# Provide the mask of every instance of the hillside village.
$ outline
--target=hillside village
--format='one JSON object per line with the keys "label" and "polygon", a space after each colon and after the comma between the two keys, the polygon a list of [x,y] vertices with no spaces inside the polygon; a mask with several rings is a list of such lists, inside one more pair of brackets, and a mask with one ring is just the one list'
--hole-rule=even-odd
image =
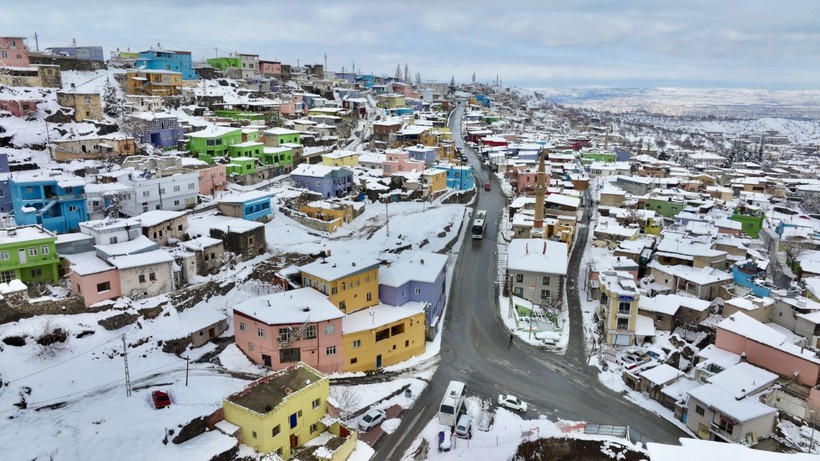
{"label": "hillside village", "polygon": [[[585,353],[602,383],[696,438],[673,448],[653,441],[644,446],[574,426],[579,436],[620,443],[654,461],[674,450],[708,450],[709,441],[732,442],[734,456],[768,444],[808,454],[820,451],[814,431],[820,399],[820,185],[817,156],[820,135],[796,140],[774,129],[740,133],[697,130],[675,136],[619,114],[559,106],[530,91],[476,83],[424,82],[399,68],[394,76],[331,71],[321,64],[291,65],[240,52],[194,63],[191,52],[156,47],[137,53],[76,46],[34,51],[23,37],[0,37],[0,411],[7,417],[0,433],[31,442],[9,448],[10,459],[106,458],[117,450],[163,459],[381,459],[379,440],[398,429],[437,366],[444,328],[457,259],[474,244],[494,245],[496,279],[471,281],[499,287],[492,303],[510,339],[530,344],[532,354],[567,354],[572,330],[581,332]],[[496,425],[469,432],[474,447],[453,444],[453,451],[479,450],[504,424],[520,424],[522,419],[505,409],[475,403],[488,396],[473,396],[463,410],[479,422],[490,412]],[[505,199],[498,227],[475,227],[478,198],[499,192]],[[408,459],[444,459],[438,422],[432,421]],[[382,427],[360,429],[360,417],[372,409],[384,410]],[[516,433],[500,453],[509,459],[522,441]],[[157,411],[156,390],[169,394],[170,407]],[[535,426],[553,424],[533,411],[524,415]]]}

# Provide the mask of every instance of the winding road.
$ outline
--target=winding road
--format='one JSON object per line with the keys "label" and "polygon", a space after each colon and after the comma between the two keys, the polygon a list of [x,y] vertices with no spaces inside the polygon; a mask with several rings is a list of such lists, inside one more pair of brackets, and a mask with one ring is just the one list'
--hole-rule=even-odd
{"label": "winding road", "polygon": [[[567,290],[570,318],[570,336],[566,355],[546,352],[518,341],[511,342],[497,307],[496,266],[494,253],[497,249],[497,232],[489,231],[483,240],[464,239],[454,270],[443,327],[439,367],[413,407],[404,413],[398,430],[382,438],[376,446],[376,459],[400,460],[424,427],[437,415],[440,400],[450,380],[458,380],[466,383],[468,395],[492,401],[501,393],[511,393],[528,402],[529,409],[524,418],[536,418],[542,414],[551,419],[581,420],[595,423],[628,426],[662,443],[677,443],[679,438],[688,436],[677,427],[654,414],[628,401],[599,382],[596,368],[587,365],[579,289],[574,281],[579,280],[580,264],[587,239],[588,227],[582,224],[577,234],[575,248],[570,258]],[[479,192],[477,208],[488,210],[487,230],[498,229],[506,200],[497,181],[481,165],[474,152],[463,144],[460,133],[464,103],[459,103],[451,116],[450,125],[455,140],[468,154],[479,184],[489,181],[497,182],[490,192]]]}

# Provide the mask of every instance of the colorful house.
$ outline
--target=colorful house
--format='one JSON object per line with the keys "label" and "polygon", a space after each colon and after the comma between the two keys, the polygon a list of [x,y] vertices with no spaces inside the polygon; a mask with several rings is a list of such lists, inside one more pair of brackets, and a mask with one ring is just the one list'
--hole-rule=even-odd
{"label": "colorful house", "polygon": [[425,349],[425,332],[427,328],[425,320],[426,302],[408,302],[401,306],[391,306],[380,304],[346,315],[343,320],[344,349],[345,371],[350,372],[373,370],[399,363],[424,353]]}
{"label": "colorful house", "polygon": [[294,153],[292,148],[288,147],[270,147],[264,146],[261,156],[262,163],[266,165],[273,165],[276,169],[276,174],[279,175],[290,173],[292,171],[294,163]]}
{"label": "colorful house", "polygon": [[53,233],[38,226],[27,226],[23,227],[14,227],[0,230],[0,283],[7,283],[15,279],[25,282],[37,282],[44,281],[57,282],[59,275],[60,260],[55,247],[57,238]]}
{"label": "colorful house", "polygon": [[[250,383],[245,389],[226,398],[222,403],[225,421],[238,427],[238,438],[241,443],[263,453],[273,453],[280,459],[292,459],[295,450],[326,431],[330,432],[332,438],[316,450],[322,450],[322,458],[334,461],[345,461],[356,447],[357,433],[325,417],[328,413],[329,381],[323,374],[303,363],[298,363],[285,369]],[[315,453],[310,453],[311,460]]]}
{"label": "colorful house", "polygon": [[742,231],[752,238],[758,238],[761,229],[762,229],[764,218],[763,212],[759,209],[753,208],[740,207],[735,208],[734,212],[730,219],[741,223],[742,227]]}
{"label": "colorful house", "polygon": [[167,149],[176,148],[178,141],[184,138],[184,129],[179,125],[177,117],[173,115],[148,112],[137,112],[128,115],[129,120],[133,126],[133,134],[139,138],[141,142],[150,144],[161,149]]}
{"label": "colorful house", "polygon": [[228,157],[246,157],[261,158],[264,144],[257,141],[246,141],[228,146]]}
{"label": "colorful house", "polygon": [[606,337],[606,344],[627,346],[635,344],[635,339],[638,320],[638,302],[640,294],[631,273],[620,271],[603,271],[599,276],[600,296],[598,310],[598,317],[603,319],[603,326]]}
{"label": "colorful house", "polygon": [[236,344],[250,360],[275,370],[281,369],[300,361],[305,362],[318,369],[327,372],[337,372],[343,370],[342,339],[342,318],[344,314],[323,294],[311,287],[294,290],[258,297],[241,303],[233,307]]}
{"label": "colorful house", "polygon": [[321,194],[323,198],[342,197],[349,195],[353,187],[353,171],[342,167],[332,167],[324,165],[319,165],[301,164],[291,172],[291,177],[296,187],[304,188]]}
{"label": "colorful house", "polygon": [[8,179],[8,175],[2,173],[9,173],[8,153],[0,153],[0,213],[10,213],[13,209],[11,196]]}
{"label": "colorful house", "polygon": [[346,314],[352,313],[378,304],[379,286],[379,262],[374,259],[367,259],[350,255],[332,255],[300,267],[302,283],[303,287],[311,287],[327,296],[331,303]]}
{"label": "colorful house", "polygon": [[427,169],[422,172],[421,180],[424,190],[424,196],[435,198],[444,193],[447,189],[447,172],[443,170],[431,169]]}
{"label": "colorful house", "polygon": [[57,102],[60,106],[67,107],[74,109],[73,120],[78,123],[87,120],[101,120],[104,118],[101,101],[101,95],[97,92],[92,93],[75,91],[70,90],[68,91],[57,91]]}
{"label": "colorful house", "polygon": [[262,132],[262,139],[265,145],[269,147],[278,147],[284,144],[301,144],[301,132],[284,128],[279,128],[277,127],[268,129]]}
{"label": "colorful house", "polygon": [[271,200],[273,193],[258,191],[251,191],[242,194],[226,197],[218,200],[218,211],[224,215],[252,221],[267,222],[272,218]]}
{"label": "colorful house", "polygon": [[61,233],[77,230],[80,222],[87,221],[88,217],[86,209],[85,182],[80,178],[64,175],[51,176],[36,170],[34,173],[18,172],[9,182],[15,221],[20,226],[37,224],[52,232]]}
{"label": "colorful house", "polygon": [[214,67],[224,72],[224,71],[230,67],[236,68],[240,68],[240,61],[239,57],[231,56],[229,57],[222,57],[207,59],[206,61],[209,65]]}
{"label": "colorful house", "polygon": [[242,129],[238,128],[222,127],[215,125],[205,129],[188,134],[188,148],[193,155],[197,155],[199,159],[213,164],[213,158],[225,156],[231,145],[238,144],[243,142],[243,136]]}
{"label": "colorful house", "polygon": [[447,171],[447,187],[456,190],[469,190],[475,187],[474,177],[472,169],[469,165],[435,164],[432,168]]}
{"label": "colorful house", "polygon": [[435,336],[441,315],[446,302],[446,295],[445,284],[447,256],[441,254],[423,251],[406,251],[401,254],[399,260],[379,269],[379,299],[381,303],[393,306],[402,306],[409,302],[421,302],[426,304],[425,313],[425,321],[428,328],[427,339]]}
{"label": "colorful house", "polygon": [[130,95],[153,96],[167,97],[168,96],[177,96],[181,94],[182,82],[182,74],[178,72],[163,70],[154,70],[141,69],[130,71],[126,73],[126,93]]}
{"label": "colorful house", "polygon": [[0,37],[0,64],[4,66],[15,67],[26,67],[30,66],[29,51],[26,44],[26,37]]}
{"label": "colorful house", "polygon": [[199,78],[192,68],[192,59],[191,52],[187,51],[155,50],[148,50],[139,53],[139,58],[135,62],[135,67],[139,69],[172,71],[181,74],[182,80],[196,80]]}
{"label": "colorful house", "polygon": [[52,47],[45,49],[53,54],[58,55],[72,57],[78,60],[95,61],[101,62],[105,61],[105,57],[102,46],[72,46],[68,47]]}
{"label": "colorful house", "polygon": [[329,166],[357,166],[360,152],[342,150],[338,150],[322,155],[322,164]]}
{"label": "colorful house", "polygon": [[654,211],[658,214],[666,218],[672,218],[683,210],[686,206],[685,202],[675,197],[653,197],[647,199],[645,203],[645,209]]}

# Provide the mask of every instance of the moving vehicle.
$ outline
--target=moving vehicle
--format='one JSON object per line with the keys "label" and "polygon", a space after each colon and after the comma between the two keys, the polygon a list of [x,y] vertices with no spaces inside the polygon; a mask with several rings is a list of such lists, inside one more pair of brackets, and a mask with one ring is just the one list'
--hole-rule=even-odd
{"label": "moving vehicle", "polygon": [[473,220],[473,224],[471,230],[471,234],[473,239],[483,239],[485,230],[486,210],[477,210]]}
{"label": "moving vehicle", "polygon": [[462,438],[471,438],[471,432],[473,419],[470,415],[464,414],[459,417],[458,422],[455,427],[455,436]]}
{"label": "moving vehicle", "polygon": [[361,432],[366,432],[383,422],[386,417],[386,413],[382,410],[378,409],[371,409],[360,418],[357,425]]}
{"label": "moving vehicle", "polygon": [[464,401],[465,383],[458,381],[451,381],[446,390],[440,406],[439,417],[439,422],[444,425],[451,426],[456,426],[456,419],[463,405]]}
{"label": "moving vehicle", "polygon": [[516,397],[508,394],[504,395],[499,395],[498,402],[499,405],[508,409],[523,412],[527,412],[527,404]]}
{"label": "moving vehicle", "polygon": [[153,405],[155,409],[161,409],[167,407],[171,405],[171,401],[167,393],[162,391],[157,390],[152,392],[151,397]]}
{"label": "moving vehicle", "polygon": [[485,184],[484,182],[484,190],[486,191],[490,191],[491,189],[491,184],[490,182],[486,182]]}

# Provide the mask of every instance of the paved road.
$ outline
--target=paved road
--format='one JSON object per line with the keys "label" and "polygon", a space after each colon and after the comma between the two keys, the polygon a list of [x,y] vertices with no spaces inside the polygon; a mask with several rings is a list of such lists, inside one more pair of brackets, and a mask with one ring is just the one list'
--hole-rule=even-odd
{"label": "paved road", "polygon": [[[552,419],[580,420],[604,424],[624,425],[643,433],[660,442],[673,443],[686,434],[672,424],[631,403],[599,383],[596,369],[586,365],[578,288],[574,284],[587,237],[587,226],[581,226],[570,262],[571,282],[568,287],[571,329],[567,355],[552,354],[516,341],[511,344],[498,310],[494,255],[498,233],[489,231],[483,240],[466,239],[461,248],[452,283],[442,336],[441,363],[428,387],[419,397],[415,405],[404,414],[399,429],[382,439],[377,446],[377,459],[399,460],[428,422],[436,416],[441,397],[450,379],[466,382],[468,395],[494,400],[499,393],[513,393],[529,403],[528,418],[546,415]],[[494,181],[492,192],[480,191],[477,208],[488,210],[487,230],[497,229],[502,209],[506,202],[498,184],[478,162],[474,152],[465,147],[478,177],[477,182]],[[460,145],[460,124],[463,105],[459,105],[449,124]]]}

